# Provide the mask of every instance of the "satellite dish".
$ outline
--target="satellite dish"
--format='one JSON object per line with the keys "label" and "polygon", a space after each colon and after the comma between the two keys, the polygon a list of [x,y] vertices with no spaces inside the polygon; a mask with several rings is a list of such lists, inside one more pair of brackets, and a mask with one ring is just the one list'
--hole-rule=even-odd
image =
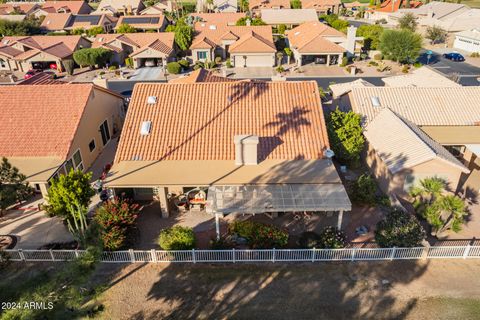
{"label": "satellite dish", "polygon": [[336,154],[330,149],[326,149],[324,152],[324,156],[328,158],[329,159],[330,159]]}

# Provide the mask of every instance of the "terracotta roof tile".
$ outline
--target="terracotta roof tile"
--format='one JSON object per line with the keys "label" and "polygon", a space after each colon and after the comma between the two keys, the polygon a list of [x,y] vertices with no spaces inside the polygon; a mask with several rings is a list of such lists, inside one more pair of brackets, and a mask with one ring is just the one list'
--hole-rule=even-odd
{"label": "terracotta roof tile", "polygon": [[275,46],[273,42],[268,40],[264,38],[260,35],[253,31],[248,31],[250,32],[245,33],[235,42],[230,46],[229,53],[244,53],[249,52],[247,53],[266,52],[271,52],[275,53],[277,51]]}
{"label": "terracotta roof tile", "polygon": [[42,6],[43,11],[44,10],[46,9],[52,11],[51,8],[53,8],[55,12],[59,12],[60,8],[74,14],[83,13],[90,13],[91,9],[85,1],[81,0],[60,1],[54,0],[56,1],[45,1]]}
{"label": "terracotta roof tile", "polygon": [[87,102],[94,86],[90,84],[66,84],[64,85],[34,85],[12,86],[0,86],[0,133],[0,156],[9,157],[13,156],[24,157],[32,156],[41,157],[48,156],[67,157],[70,147]]}
{"label": "terracotta roof tile", "polygon": [[187,83],[208,82],[238,82],[239,80],[228,78],[223,77],[218,75],[216,75],[212,72],[201,68],[192,72],[187,76],[173,79],[168,82],[171,83]]}
{"label": "terracotta roof tile", "polygon": [[49,85],[56,84],[54,85],[63,84],[67,84],[67,82],[65,82],[54,79],[53,74],[42,72],[41,72],[34,75],[30,78],[26,80],[21,81],[18,85]]}
{"label": "terracotta roof tile", "polygon": [[[255,134],[260,137],[259,152],[259,159],[318,159],[323,157],[323,151],[329,147],[321,103],[316,82],[234,82],[179,84],[159,84],[139,83],[135,85],[129,108],[121,136],[115,162],[139,159],[146,161],[157,160],[234,160],[234,136],[241,134]],[[143,121],[151,121],[151,132],[147,135],[140,135],[140,128]],[[147,104],[148,96],[155,96],[157,103]]]}
{"label": "terracotta roof tile", "polygon": [[239,19],[246,17],[246,13],[228,12],[223,12],[221,13],[192,13],[191,16],[196,17],[201,20],[194,23],[194,29],[198,31],[205,30],[209,30],[212,25],[218,27],[216,28],[221,28],[227,26],[234,26]]}
{"label": "terracotta roof tile", "polygon": [[291,47],[295,47],[301,53],[337,52],[342,52],[346,51],[344,48],[329,40],[328,37],[338,37],[345,38],[345,34],[320,22],[307,22],[291,30],[289,30],[287,34]]}
{"label": "terracotta roof tile", "polygon": [[330,8],[333,6],[338,6],[342,4],[341,0],[301,0],[302,8],[305,9],[317,9]]}
{"label": "terracotta roof tile", "polygon": [[69,13],[49,13],[44,19],[41,25],[39,26],[43,29],[56,31],[54,30],[63,30],[67,25],[73,14]]}
{"label": "terracotta roof tile", "polygon": [[291,5],[289,0],[250,0],[249,3],[249,8],[250,10],[269,9],[275,8],[286,9],[290,9]]}

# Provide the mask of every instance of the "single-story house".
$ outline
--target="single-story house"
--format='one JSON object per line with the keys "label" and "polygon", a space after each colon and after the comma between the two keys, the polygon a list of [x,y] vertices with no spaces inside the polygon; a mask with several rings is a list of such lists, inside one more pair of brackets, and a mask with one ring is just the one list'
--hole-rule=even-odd
{"label": "single-story house", "polygon": [[104,184],[117,194],[126,193],[139,200],[156,200],[159,204],[159,215],[168,217],[173,208],[173,198],[167,194],[182,194],[193,187],[206,190],[206,211],[215,215],[217,222],[220,216],[231,214],[255,214],[268,213],[275,215],[281,212],[339,212],[338,226],[341,226],[343,211],[351,211],[351,203],[335,167],[329,157],[329,143],[317,83],[313,81],[299,82],[237,82],[172,83],[139,83],[135,85],[112,169]]}
{"label": "single-story house", "polygon": [[117,23],[115,30],[117,30],[123,24],[127,24],[136,29],[142,31],[153,30],[159,32],[164,31],[168,23],[167,19],[166,19],[164,14],[156,14],[154,15],[128,16],[120,16]]}
{"label": "single-story house", "polygon": [[315,9],[319,15],[324,14],[339,14],[340,12],[340,8],[342,8],[342,1],[340,0],[301,0],[302,9]]}
{"label": "single-story house", "polygon": [[112,61],[120,64],[124,64],[126,58],[130,57],[133,61],[133,68],[140,68],[147,64],[160,66],[165,65],[169,62],[175,59],[176,46],[174,42],[174,32],[162,32],[158,33],[139,33],[117,34],[98,34],[92,41],[92,48],[102,47],[113,51]]}
{"label": "single-story house", "polygon": [[399,19],[406,13],[412,13],[417,19],[417,23],[421,26],[429,27],[438,26],[449,32],[457,32],[470,30],[478,27],[478,21],[480,18],[480,9],[473,9],[463,4],[447,2],[433,1],[429,3],[413,9],[401,9],[396,12],[391,14],[388,20],[393,24],[397,24]]}
{"label": "single-story house", "polygon": [[117,19],[112,16],[104,14],[98,15],[79,15],[68,13],[49,13],[44,19],[41,24],[40,27],[42,30],[50,32],[61,31],[66,31],[78,29],[82,29],[87,30],[96,27],[102,27],[105,33],[110,32],[114,27],[116,23]]}
{"label": "single-story house", "polygon": [[101,0],[97,8],[94,13],[99,14],[103,13],[120,16],[125,15],[138,15],[146,8],[141,0]]}
{"label": "single-story house", "polygon": [[213,82],[238,82],[239,80],[228,78],[215,74],[211,71],[203,68],[198,69],[193,71],[189,74],[185,76],[180,77],[169,80],[168,84],[169,83],[175,83],[177,84],[182,83],[186,83]]}
{"label": "single-story house", "polygon": [[[478,103],[480,96],[480,87],[455,87],[375,87],[353,88],[349,95],[352,110],[362,115],[365,128],[369,126],[384,109],[389,109],[404,122],[408,122],[409,127],[417,126],[422,133],[416,132],[417,136],[423,133],[455,156],[470,172],[463,170],[458,180],[454,179],[449,180],[452,190],[472,191],[476,193],[480,190],[480,110]],[[411,151],[406,148],[391,144],[397,148],[396,154],[406,154]],[[438,175],[448,176],[445,169],[439,168],[435,170]],[[413,174],[410,180],[417,181],[425,177],[422,173],[417,176]],[[386,134],[394,131],[388,126],[381,138],[385,138]],[[436,172],[425,171],[428,175]],[[447,155],[442,151],[443,156]]]}
{"label": "single-story house", "polygon": [[412,8],[417,8],[421,6],[422,2],[418,1],[400,0],[386,0],[380,4],[380,8],[372,8],[368,9],[365,13],[365,19],[373,20],[375,21],[379,20],[384,19],[388,22],[393,23],[390,19],[391,15],[398,12],[402,8],[407,8],[408,4]]}
{"label": "single-story house", "polygon": [[440,177],[449,183],[450,188],[455,190],[459,183],[462,175],[470,172],[457,158],[413,123],[398,115],[389,108],[383,108],[364,129],[364,135],[368,144],[366,160],[380,187],[387,194],[394,194],[400,198],[406,198],[411,188],[422,179],[434,176]]}
{"label": "single-story house", "polygon": [[238,12],[233,13],[192,13],[191,15],[193,19],[194,23],[194,30],[199,31],[210,29],[220,28],[228,26],[235,26],[237,21],[242,18],[246,17],[246,13]]}
{"label": "single-story house", "polygon": [[356,27],[350,26],[348,29],[347,35],[318,21],[314,22],[308,22],[287,31],[287,41],[289,46],[293,53],[293,56],[298,66],[304,65],[309,63],[331,65],[338,65],[342,62],[342,58],[346,53],[350,56],[354,56],[356,52],[356,42],[361,39],[356,37]]}
{"label": "single-story house", "polygon": [[154,5],[146,7],[145,9],[140,12],[140,15],[151,15],[162,14],[165,12],[173,12],[173,10],[177,9],[177,7],[176,2],[175,2],[171,0],[163,0],[156,2]]}
{"label": "single-story house", "polygon": [[40,8],[40,3],[34,2],[10,2],[6,3],[1,3],[0,6],[0,15],[23,15],[21,14],[28,16],[32,14],[36,9]]}
{"label": "single-story house", "polygon": [[480,28],[476,28],[471,30],[462,31],[455,34],[455,38],[453,46],[454,48],[465,51],[471,53],[480,53]]}
{"label": "single-story house", "polygon": [[272,30],[270,26],[225,26],[220,28],[204,30],[196,34],[192,42],[190,49],[192,53],[192,59],[194,62],[199,61],[214,61],[215,57],[219,56],[223,59],[229,58],[235,67],[273,67],[275,64],[275,57],[276,49],[273,40]]}
{"label": "single-story house", "polygon": [[284,9],[280,10],[274,9],[261,9],[260,11],[261,19],[267,24],[273,26],[285,25],[290,28],[297,26],[306,22],[318,22],[318,17],[317,13],[315,9]]}
{"label": "single-story house", "polygon": [[260,15],[260,10],[263,9],[290,9],[291,5],[289,0],[250,0],[249,3],[249,10],[252,14],[256,16]]}
{"label": "single-story house", "polygon": [[54,178],[72,169],[87,171],[111,139],[119,133],[122,127],[124,115],[124,100],[122,96],[100,87],[90,84],[48,84],[41,85],[0,86],[0,106],[2,110],[0,117],[0,156],[5,157],[27,177],[27,181],[39,192],[46,196],[49,183]]}
{"label": "single-story house", "polygon": [[91,42],[80,36],[71,35],[67,36],[20,36],[4,37],[0,42],[0,70],[18,71],[25,72],[31,69],[55,69],[61,72],[64,70],[63,61],[67,59],[72,59],[72,56],[75,51],[82,48],[87,48],[91,46]]}
{"label": "single-story house", "polygon": [[42,16],[46,16],[51,13],[61,13],[84,14],[89,14],[92,12],[92,8],[88,4],[86,1],[80,0],[76,0],[66,1],[62,0],[60,1],[55,0],[51,1],[39,2],[41,5],[41,7],[34,10],[32,14],[39,18]]}
{"label": "single-story house", "polygon": [[382,78],[382,80],[385,84],[386,87],[450,87],[461,87],[461,85],[449,79],[439,72],[429,67],[424,66],[417,69],[414,69],[411,73],[403,75]]}
{"label": "single-story house", "polygon": [[330,111],[334,111],[338,107],[342,111],[348,112],[351,108],[351,105],[349,97],[349,93],[355,88],[370,87],[374,87],[373,84],[361,78],[350,82],[348,82],[331,84],[329,87],[332,97],[332,103],[329,105],[323,105]]}
{"label": "single-story house", "polygon": [[215,0],[211,1],[203,0],[197,0],[196,3],[196,9],[197,13],[207,12],[226,13],[234,13],[238,11],[238,4],[236,0]]}

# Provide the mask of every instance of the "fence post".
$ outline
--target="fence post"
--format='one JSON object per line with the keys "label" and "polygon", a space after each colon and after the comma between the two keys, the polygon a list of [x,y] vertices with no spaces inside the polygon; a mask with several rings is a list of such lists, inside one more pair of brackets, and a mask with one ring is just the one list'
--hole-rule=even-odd
{"label": "fence post", "polygon": [[392,249],[391,247],[391,254],[390,258],[391,262],[395,257],[396,249],[395,245]]}
{"label": "fence post", "polygon": [[273,248],[272,261],[274,264],[275,262],[275,256],[276,250],[277,249]]}
{"label": "fence post", "polygon": [[50,250],[49,248],[49,251],[52,261],[55,261],[54,255],[51,248]]}
{"label": "fence post", "polygon": [[131,263],[135,263],[135,257],[133,249],[129,249],[129,252]]}
{"label": "fence post", "polygon": [[76,248],[74,252],[75,254],[75,258],[79,258],[79,254],[77,249]]}
{"label": "fence post", "polygon": [[26,261],[26,258],[25,257],[22,249],[18,249],[18,251],[21,261]]}
{"label": "fence post", "polygon": [[471,250],[471,246],[469,243],[465,248],[463,255],[463,259],[465,259],[469,256],[470,248]]}
{"label": "fence post", "polygon": [[193,263],[196,263],[195,249],[192,249],[192,259]]}
{"label": "fence post", "polygon": [[158,263],[157,262],[156,251],[155,249],[151,249],[151,256],[152,262]]}
{"label": "fence post", "polygon": [[430,247],[422,247],[424,248],[422,254],[422,259],[425,260],[428,258],[429,250],[430,252]]}
{"label": "fence post", "polygon": [[233,259],[233,263],[236,263],[236,261],[235,248],[232,249]]}
{"label": "fence post", "polygon": [[355,261],[355,254],[356,250],[355,246],[352,250],[351,261]]}
{"label": "fence post", "polygon": [[316,261],[315,260],[315,250],[317,249],[313,248],[311,249],[312,251],[311,263],[312,262]]}

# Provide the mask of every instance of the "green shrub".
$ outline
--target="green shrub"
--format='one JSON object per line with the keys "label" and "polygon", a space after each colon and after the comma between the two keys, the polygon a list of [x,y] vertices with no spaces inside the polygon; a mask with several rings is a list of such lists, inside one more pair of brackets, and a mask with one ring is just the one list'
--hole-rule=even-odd
{"label": "green shrub", "polygon": [[410,66],[408,65],[404,65],[402,68],[402,73],[408,73],[410,69]]}
{"label": "green shrub", "polygon": [[98,27],[94,27],[87,30],[86,31],[87,36],[91,37],[95,37],[96,35],[101,34],[105,31],[104,30],[102,26],[96,26]]}
{"label": "green shrub", "polygon": [[281,34],[285,34],[286,29],[286,25],[284,24],[280,24],[278,27],[278,33]]}
{"label": "green shrub", "polygon": [[282,73],[285,72],[285,71],[284,67],[280,65],[280,66],[277,67],[276,70],[278,73]]}
{"label": "green shrub", "polygon": [[370,61],[369,60],[368,65],[373,66],[378,66],[379,64],[375,61]]}
{"label": "green shrub", "polygon": [[236,221],[229,225],[229,233],[235,234],[248,240],[250,247],[255,248],[279,248],[283,247],[287,245],[289,236],[287,231],[278,228],[274,226],[250,221]]}
{"label": "green shrub", "polygon": [[134,67],[133,66],[133,59],[130,57],[129,57],[125,59],[125,65],[130,68]]}
{"label": "green shrub", "polygon": [[422,63],[417,61],[418,62],[416,62],[412,65],[416,68],[419,68],[423,66],[423,64]]}
{"label": "green shrub", "polygon": [[181,65],[177,62],[171,62],[167,63],[167,69],[170,74],[179,74],[181,71]]}
{"label": "green shrub", "polygon": [[110,65],[108,69],[114,71],[112,70],[117,70],[118,68],[119,67],[115,65],[111,65],[111,67]]}
{"label": "green shrub", "polygon": [[347,57],[343,57],[342,59],[342,63],[341,61],[340,67],[345,67],[348,63],[348,59]]}
{"label": "green shrub", "polygon": [[480,53],[478,52],[475,52],[471,53],[470,57],[475,58],[479,58],[480,57]]}
{"label": "green shrub", "polygon": [[126,200],[117,198],[112,201],[107,201],[104,205],[97,209],[94,219],[100,228],[100,237],[103,243],[103,247],[107,250],[118,250],[132,243],[131,239],[138,215],[139,207],[137,204],[133,204],[128,200]]}
{"label": "green shrub", "polygon": [[231,60],[229,57],[226,61],[226,67],[228,68],[232,68],[233,66],[231,62]]}
{"label": "green shrub", "polygon": [[167,250],[190,250],[195,248],[195,236],[194,232],[192,228],[179,226],[173,226],[175,227],[168,228],[161,231],[158,241],[158,243],[162,249]]}
{"label": "green shrub", "polygon": [[362,175],[358,177],[356,181],[353,183],[351,192],[352,200],[357,203],[371,205],[375,204],[376,200],[376,194],[377,186],[374,180],[370,175],[366,174],[362,174]]}
{"label": "green shrub", "polygon": [[217,240],[216,238],[210,240],[210,249],[215,250],[225,250],[230,249],[234,247],[232,243],[227,239],[223,237],[221,237],[221,238]]}
{"label": "green shrub", "polygon": [[74,51],[73,58],[78,65],[83,66],[89,66],[93,67],[97,65],[102,66],[109,62],[113,54],[113,52],[107,49],[103,48],[85,48]]}
{"label": "green shrub", "polygon": [[73,75],[75,62],[71,59],[66,59],[62,61],[64,68],[68,75]]}
{"label": "green shrub", "polygon": [[188,69],[190,66],[190,62],[186,59],[182,59],[178,61],[178,62],[183,69]]}
{"label": "green shrub", "polygon": [[324,249],[335,249],[344,248],[346,245],[346,236],[344,232],[334,227],[329,226],[323,229],[319,236],[318,247]]}
{"label": "green shrub", "polygon": [[83,35],[85,32],[86,31],[82,28],[76,28],[72,30],[71,33],[73,35]]}
{"label": "green shrub", "polygon": [[416,218],[410,214],[397,209],[394,209],[386,215],[384,219],[377,224],[375,232],[375,239],[379,246],[384,247],[413,247],[420,246],[425,237],[425,231]]}
{"label": "green shrub", "polygon": [[378,54],[375,54],[373,58],[375,58],[373,59],[379,61],[383,60],[384,57],[383,56],[381,53],[376,53]]}

